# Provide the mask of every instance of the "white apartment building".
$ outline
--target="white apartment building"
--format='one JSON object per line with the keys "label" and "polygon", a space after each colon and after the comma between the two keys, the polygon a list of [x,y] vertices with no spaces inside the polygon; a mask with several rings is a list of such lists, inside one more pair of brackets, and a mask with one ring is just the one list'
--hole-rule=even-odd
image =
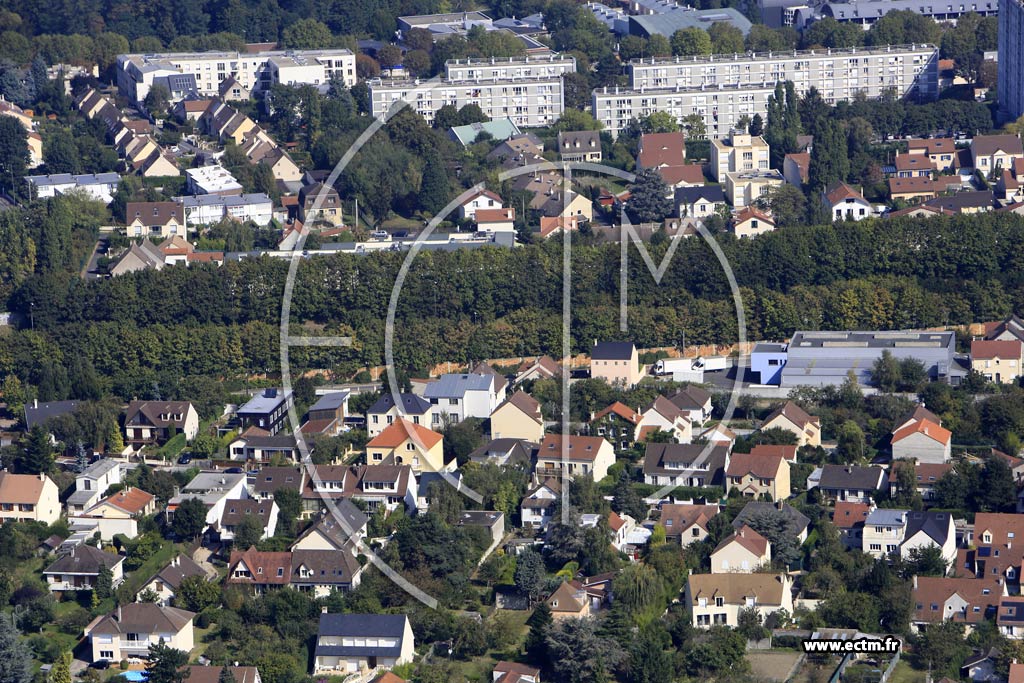
{"label": "white apartment building", "polygon": [[273,219],[273,203],[268,195],[261,193],[253,194],[225,195],[202,195],[175,197],[174,201],[183,204],[186,228],[214,224],[225,218],[229,218],[242,222],[250,221],[264,228]]}
{"label": "white apartment building", "polygon": [[630,89],[602,90],[593,92],[593,114],[614,137],[633,118],[639,118],[655,111],[667,111],[680,119],[691,114],[701,114],[705,119],[709,137],[716,138],[726,136],[742,115],[766,114],[766,102],[778,81],[792,81],[797,95],[803,96],[813,85],[828,104],[851,99],[859,93],[873,99],[891,91],[899,96],[927,100],[938,96],[938,50],[931,44],[869,48],[834,49],[645,59],[629,62]]}
{"label": "white apartment building", "polygon": [[264,51],[254,53],[220,52],[138,54],[122,54],[117,57],[117,82],[121,94],[137,103],[142,103],[155,81],[182,76],[194,80],[194,90],[201,96],[216,97],[223,82],[232,76],[245,88],[253,92],[267,91],[273,84],[300,85],[325,85],[335,78],[342,80],[349,88],[357,82],[355,70],[355,55],[347,49]]}
{"label": "white apartment building", "polygon": [[92,198],[107,204],[111,203],[116,192],[121,179],[117,173],[107,172],[106,173],[77,175],[65,174],[60,174],[29,176],[25,178],[36,198],[43,199],[49,198],[75,191],[79,191]]}
{"label": "white apartment building", "polygon": [[404,79],[374,79],[369,82],[372,116],[383,117],[394,103],[404,100],[429,123],[442,106],[451,105],[459,109],[469,104],[477,104],[490,119],[510,118],[519,127],[538,127],[554,123],[564,111],[564,90],[562,74],[575,72],[575,58],[553,54],[544,56],[530,56],[498,60],[471,59],[467,60],[451,60],[446,63],[446,78],[440,82],[426,82]]}
{"label": "white apartment building", "polygon": [[717,139],[712,139],[710,148],[711,162],[711,169],[717,181],[722,182],[726,173],[746,171],[767,171],[769,167],[769,147],[763,137],[750,135],[744,131],[732,130],[727,138]]}

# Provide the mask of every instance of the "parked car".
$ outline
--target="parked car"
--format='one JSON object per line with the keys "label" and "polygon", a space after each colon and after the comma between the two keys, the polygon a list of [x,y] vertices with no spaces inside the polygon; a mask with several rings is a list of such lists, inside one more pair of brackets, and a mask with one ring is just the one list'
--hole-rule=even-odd
{"label": "parked car", "polygon": [[187,465],[191,463],[192,459],[192,455],[189,453],[184,453],[180,455],[177,461],[179,465]]}

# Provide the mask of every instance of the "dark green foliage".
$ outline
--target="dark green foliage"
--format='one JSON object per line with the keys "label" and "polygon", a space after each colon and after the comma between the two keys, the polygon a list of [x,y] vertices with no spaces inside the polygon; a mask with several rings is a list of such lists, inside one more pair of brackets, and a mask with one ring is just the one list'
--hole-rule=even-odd
{"label": "dark green foliage", "polygon": [[188,678],[190,671],[186,667],[188,660],[188,653],[168,646],[162,643],[151,645],[149,651],[149,657],[146,668],[147,680],[153,683],[182,683]]}
{"label": "dark green foliage", "polygon": [[2,618],[0,622],[0,679],[7,683],[30,683],[33,679],[33,666],[31,654],[23,641],[19,640],[19,634],[9,618]]}
{"label": "dark green foliage", "polygon": [[199,498],[187,498],[178,505],[173,514],[171,528],[180,539],[190,540],[199,536],[206,527],[207,510],[205,504]]}
{"label": "dark green foliage", "polygon": [[669,196],[670,192],[668,187],[656,169],[646,169],[638,174],[636,179],[630,189],[630,198],[626,205],[627,211],[631,220],[636,223],[660,222],[665,218],[670,217],[673,211],[673,203]]}

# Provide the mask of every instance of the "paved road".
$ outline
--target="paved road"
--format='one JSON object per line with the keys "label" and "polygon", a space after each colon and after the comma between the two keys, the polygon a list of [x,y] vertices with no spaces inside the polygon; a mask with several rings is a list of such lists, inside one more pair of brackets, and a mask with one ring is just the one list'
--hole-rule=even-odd
{"label": "paved road", "polygon": [[80,277],[84,279],[100,277],[96,272],[99,258],[103,256],[108,244],[108,240],[105,236],[101,236],[96,243],[90,256],[80,273]]}

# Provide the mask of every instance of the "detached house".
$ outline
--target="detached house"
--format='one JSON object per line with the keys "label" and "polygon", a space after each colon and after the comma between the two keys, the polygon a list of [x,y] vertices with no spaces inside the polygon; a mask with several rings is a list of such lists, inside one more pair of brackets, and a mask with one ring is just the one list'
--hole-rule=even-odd
{"label": "detached house", "polygon": [[725,486],[725,473],[729,460],[729,452],[727,446],[720,444],[691,444],[647,443],[642,467],[645,483],[651,485],[701,488],[711,486]]}
{"label": "detached house", "polygon": [[88,530],[92,533],[99,533],[101,540],[109,541],[119,534],[131,539],[138,535],[138,520],[147,515],[153,514],[156,508],[155,497],[149,493],[133,487],[127,487],[85,510],[74,515],[69,515],[69,522],[76,531]]}
{"label": "detached house", "polygon": [[732,228],[735,235],[740,238],[755,237],[775,230],[776,226],[775,221],[771,215],[752,206],[748,206],[733,215],[732,222]]}
{"label": "detached house", "polygon": [[321,614],[314,653],[312,675],[337,673],[342,675],[365,672],[375,669],[389,669],[412,661],[415,655],[414,635],[408,617],[403,615],[356,614]]}
{"label": "detached house", "polygon": [[796,437],[798,446],[821,446],[821,432],[820,419],[807,413],[792,401],[788,401],[768,416],[761,427],[762,431],[777,428],[793,433]]}
{"label": "detached house", "polygon": [[0,472],[0,520],[35,521],[52,524],[60,518],[61,510],[58,487],[46,474],[32,475],[12,474],[8,472]]}
{"label": "detached house", "polygon": [[900,554],[903,559],[910,559],[912,550],[925,548],[929,546],[936,546],[941,550],[943,558],[951,568],[955,564],[957,551],[956,544],[956,535],[953,517],[950,513],[934,511],[909,511],[907,517],[903,543],[900,547]]}
{"label": "detached house", "polygon": [[1001,598],[1007,593],[1005,584],[997,579],[954,578],[913,576],[912,598],[914,605],[913,623],[921,633],[930,625],[951,621],[964,624],[969,634],[979,624],[994,617]]}
{"label": "detached house", "polygon": [[90,465],[82,472],[76,476],[75,490],[65,503],[69,514],[83,512],[95,504],[111,486],[121,483],[121,467],[118,461],[108,458],[101,458]]}
{"label": "detached house", "polygon": [[702,426],[711,416],[712,410],[711,393],[699,387],[690,385],[680,390],[668,398],[672,403],[687,414],[691,422]]}
{"label": "detached house", "polygon": [[735,628],[739,625],[739,614],[742,609],[752,608],[763,618],[781,609],[791,614],[793,610],[792,581],[786,574],[693,574],[687,580],[685,598],[692,615],[692,625],[698,628],[709,628],[714,625],[724,625]]}
{"label": "detached house", "polygon": [[243,428],[256,427],[266,431],[271,435],[276,434],[284,428],[288,412],[293,403],[293,391],[274,388],[268,388],[261,391],[244,404],[238,408],[236,414]]}
{"label": "detached house", "polygon": [[610,384],[631,387],[637,384],[640,379],[640,368],[637,349],[632,342],[601,342],[595,344],[590,353],[591,359],[590,369],[591,377],[603,379]]}
{"label": "detached house", "polygon": [[559,479],[550,478],[527,491],[522,501],[520,507],[522,527],[544,530],[552,518],[554,509],[562,494],[562,488]]}
{"label": "detached house", "polygon": [[1006,384],[1014,384],[1024,372],[1024,342],[1013,340],[974,340],[971,344],[971,369],[980,373],[989,381]]}
{"label": "detached house", "polygon": [[183,205],[177,202],[168,201],[164,202],[127,202],[125,214],[126,230],[128,238],[139,237],[156,237],[166,239],[176,235],[184,235],[186,231]]}
{"label": "detached house", "polygon": [[907,141],[909,155],[920,155],[927,156],[934,167],[940,172],[945,172],[953,170],[956,160],[957,149],[953,138],[931,138],[929,139],[911,140]]}
{"label": "detached house", "polygon": [[427,428],[404,419],[401,419],[386,428],[366,444],[366,462],[371,465],[410,465],[414,473],[427,472],[436,472],[455,468],[455,460],[446,465],[444,460],[443,441],[442,435]]}
{"label": "detached house", "polygon": [[599,481],[608,474],[608,470],[615,461],[614,449],[610,443],[601,437],[571,435],[564,437],[560,434],[546,434],[537,455],[536,474],[537,478],[556,477],[574,478],[581,475]]}
{"label": "detached house", "polygon": [[790,496],[790,479],[789,464],[782,456],[732,453],[726,471],[726,491],[739,490],[742,495],[756,498],[764,496],[773,501],[782,500]]}
{"label": "detached house", "polygon": [[823,194],[823,200],[829,208],[833,221],[845,220],[858,221],[871,217],[872,213],[871,206],[858,190],[842,182],[838,182],[827,189]]}
{"label": "detached house", "polygon": [[348,408],[350,392],[345,391],[327,393],[319,396],[316,402],[308,408],[306,417],[307,421],[302,427],[303,433],[315,433],[335,436],[341,433],[344,422],[349,413]]}
{"label": "detached house", "polygon": [[678,443],[691,443],[693,435],[692,424],[689,411],[684,410],[665,397],[659,395],[642,413],[639,428],[638,440],[644,441],[656,432],[665,432],[671,435],[673,440]]}
{"label": "detached house", "polygon": [[1024,148],[1018,135],[1010,134],[1000,135],[975,135],[971,142],[970,150],[974,168],[987,176],[997,169],[1005,169],[1012,168],[1014,159],[1024,158]]}
{"label": "detached house", "polygon": [[172,607],[164,607],[151,603],[133,603],[118,607],[111,613],[94,621],[85,628],[85,636],[89,639],[93,662],[104,661],[114,662],[131,658],[143,659],[148,657],[150,646],[162,643],[171,648],[189,653],[194,645],[193,613]]}
{"label": "detached house", "polygon": [[274,535],[276,531],[279,510],[275,501],[258,501],[249,499],[226,500],[218,526],[221,541],[233,542],[237,528],[246,517],[253,517],[262,525],[263,533],[260,540],[264,540]]}
{"label": "detached house", "polygon": [[544,432],[544,422],[540,403],[524,391],[518,391],[496,408],[490,417],[492,439],[506,438],[519,439],[535,442],[542,440]]}
{"label": "detached house", "polygon": [[676,189],[674,195],[676,214],[679,218],[704,218],[717,214],[726,204],[726,197],[721,185],[708,185],[706,186],[685,186]]}
{"label": "detached house", "polygon": [[136,600],[140,602],[143,594],[149,591],[157,596],[156,604],[166,606],[172,603],[184,579],[193,576],[199,576],[208,579],[210,578],[203,568],[186,555],[178,554],[165,566],[146,582],[136,595]]}
{"label": "detached house", "polygon": [[455,423],[463,421],[468,418],[487,419],[505,398],[505,381],[499,388],[497,376],[491,374],[467,373],[465,374],[446,374],[428,384],[424,391],[424,397],[433,405],[432,424],[436,426],[442,425],[446,419]]}
{"label": "detached house", "polygon": [[882,487],[885,476],[884,470],[879,467],[871,467],[832,465],[826,465],[821,468],[817,485],[824,497],[833,500],[865,503],[869,503],[873,495]]}
{"label": "detached house", "polygon": [[232,551],[229,560],[226,584],[248,587],[254,595],[261,595],[270,590],[286,586],[291,582],[292,566],[292,554],[288,552],[261,552],[253,548],[243,551]]}
{"label": "detached house", "polygon": [[769,541],[763,536],[747,525],[743,525],[731,535],[722,540],[710,555],[711,569],[711,574],[732,573],[752,573],[760,568],[769,566],[771,562],[771,547]]}
{"label": "detached house", "polygon": [[459,208],[459,217],[464,220],[475,220],[476,216],[476,211],[480,209],[499,209],[504,208],[502,198],[491,190],[481,189],[462,202]]}
{"label": "detached house", "polygon": [[571,132],[559,132],[558,137],[559,154],[563,162],[583,162],[600,163],[602,159],[602,152],[600,134],[596,131],[573,131]]}
{"label": "detached house", "polygon": [[912,459],[921,464],[942,464],[948,462],[951,457],[951,432],[938,424],[928,419],[921,419],[894,432],[891,439],[893,460]]}
{"label": "detached house", "polygon": [[120,555],[106,552],[85,543],[73,547],[44,570],[43,575],[51,592],[58,592],[86,590],[93,590],[97,585],[99,574],[105,569],[111,572],[114,588],[123,580],[122,566],[125,558]]}
{"label": "detached house", "polygon": [[639,438],[640,424],[643,418],[640,413],[617,401],[593,415],[589,427],[590,432],[598,436],[609,439],[616,448],[623,449],[631,448]]}
{"label": "detached house", "polygon": [[665,503],[661,507],[659,524],[665,529],[666,539],[680,543],[684,547],[703,540],[708,536],[708,523],[719,511],[718,505],[698,505]]}
{"label": "detached house", "polygon": [[368,409],[366,416],[367,434],[372,439],[399,418],[403,418],[417,425],[432,426],[435,422],[432,418],[434,408],[430,401],[426,399],[411,393],[403,393],[399,395],[399,405],[396,405],[395,398],[389,391],[385,391],[381,397]]}
{"label": "detached house", "polygon": [[866,517],[863,530],[862,550],[876,559],[885,558],[898,553],[905,536],[908,511],[895,509],[872,509]]}
{"label": "detached house", "polygon": [[186,401],[131,401],[126,412],[125,423],[126,440],[131,444],[138,446],[143,445],[162,444],[178,433],[184,434],[186,440],[190,442],[196,437],[199,427],[199,419],[197,411],[191,403]]}

